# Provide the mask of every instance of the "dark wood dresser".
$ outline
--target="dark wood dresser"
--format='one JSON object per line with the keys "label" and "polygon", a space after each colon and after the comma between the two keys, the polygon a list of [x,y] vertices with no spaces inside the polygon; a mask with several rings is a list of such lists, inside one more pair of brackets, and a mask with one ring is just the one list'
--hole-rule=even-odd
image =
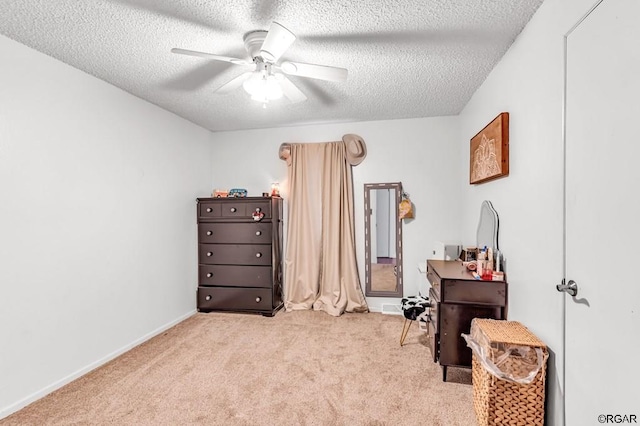
{"label": "dark wood dresser", "polygon": [[431,286],[429,293],[430,304],[428,325],[429,343],[434,362],[439,362],[443,370],[443,381],[446,381],[447,366],[471,368],[472,353],[461,334],[470,332],[471,320],[477,318],[507,319],[508,284],[504,281],[491,281],[475,280],[460,261],[427,260],[427,278]]}
{"label": "dark wood dresser", "polygon": [[198,229],[198,255],[199,263],[197,305],[198,311],[229,311],[259,313],[266,316],[272,316],[283,306],[282,295],[282,216],[283,204],[281,198],[246,197],[244,198],[199,198],[197,205]]}

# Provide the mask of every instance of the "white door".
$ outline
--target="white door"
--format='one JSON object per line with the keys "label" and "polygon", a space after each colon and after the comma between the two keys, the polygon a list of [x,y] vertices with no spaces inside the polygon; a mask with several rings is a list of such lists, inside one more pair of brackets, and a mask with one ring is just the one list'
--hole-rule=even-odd
{"label": "white door", "polygon": [[566,296],[565,411],[566,425],[631,424],[640,423],[640,368],[637,361],[640,355],[640,212],[640,0],[604,0],[567,35],[566,100],[566,216],[565,277],[578,283],[577,297]]}

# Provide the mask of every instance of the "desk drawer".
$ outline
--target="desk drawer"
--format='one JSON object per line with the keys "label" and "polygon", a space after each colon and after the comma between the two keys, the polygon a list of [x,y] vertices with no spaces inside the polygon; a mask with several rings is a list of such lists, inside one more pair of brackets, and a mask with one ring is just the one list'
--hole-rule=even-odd
{"label": "desk drawer", "polygon": [[441,302],[448,302],[469,303],[491,305],[498,305],[502,306],[506,305],[506,283],[501,281],[493,281],[471,280],[470,281],[446,280],[441,291]]}
{"label": "desk drawer", "polygon": [[435,333],[439,333],[439,317],[438,313],[439,307],[439,302],[432,288],[429,293],[429,319],[433,324]]}
{"label": "desk drawer", "polygon": [[427,325],[428,329],[428,333],[429,345],[432,356],[433,362],[437,362],[439,356],[438,352],[439,348],[439,337],[435,330],[434,326],[433,321],[429,321]]}
{"label": "desk drawer", "polygon": [[441,280],[440,278],[434,271],[429,269],[427,272],[427,279],[430,284],[432,289],[434,290],[436,295],[440,295]]}

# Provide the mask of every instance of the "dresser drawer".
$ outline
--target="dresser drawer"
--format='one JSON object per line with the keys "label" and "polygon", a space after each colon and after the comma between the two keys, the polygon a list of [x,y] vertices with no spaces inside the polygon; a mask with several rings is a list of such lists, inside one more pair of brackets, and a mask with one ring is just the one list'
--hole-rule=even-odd
{"label": "dresser drawer", "polygon": [[197,305],[199,310],[219,310],[242,311],[267,311],[273,309],[272,296],[272,289],[256,288],[215,287],[214,287],[198,287],[198,303]]}
{"label": "dresser drawer", "polygon": [[271,213],[270,202],[267,200],[245,200],[239,199],[237,200],[228,200],[222,205],[221,214],[223,218],[229,218],[234,217],[252,219],[254,211],[255,212],[265,213],[263,219],[267,219],[271,218]]}
{"label": "dresser drawer", "polygon": [[246,215],[251,216],[256,211],[263,213],[265,219],[271,218],[273,217],[271,209],[271,201],[267,200],[250,200],[246,202]]}
{"label": "dresser drawer", "polygon": [[199,264],[206,264],[241,265],[271,265],[272,259],[272,246],[263,244],[262,245],[250,244],[199,244]]}
{"label": "dresser drawer", "polygon": [[203,218],[221,218],[221,203],[200,203],[198,206],[198,215]]}
{"label": "dresser drawer", "polygon": [[199,285],[203,286],[252,287],[260,287],[271,288],[273,284],[272,281],[272,266],[266,266],[228,265],[199,265]]}
{"label": "dresser drawer", "polygon": [[272,224],[269,222],[243,223],[210,223],[204,222],[199,224],[198,229],[198,238],[201,243],[233,243],[256,244],[271,244]]}
{"label": "dresser drawer", "polygon": [[221,213],[222,217],[247,217],[248,215],[246,211],[246,205],[242,201],[229,201],[224,203],[221,207]]}

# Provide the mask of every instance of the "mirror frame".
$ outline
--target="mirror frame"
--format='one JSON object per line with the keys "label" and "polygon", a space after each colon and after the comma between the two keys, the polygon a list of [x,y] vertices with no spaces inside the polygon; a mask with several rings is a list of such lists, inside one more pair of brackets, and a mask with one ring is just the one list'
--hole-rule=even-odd
{"label": "mirror frame", "polygon": [[396,208],[398,208],[402,199],[402,185],[400,181],[395,183],[378,183],[364,184],[364,202],[365,238],[365,295],[368,297],[403,297],[403,265],[402,242],[402,220],[396,211],[396,291],[374,291],[371,287],[371,216],[370,194],[372,190],[381,189],[394,189],[396,194]]}

